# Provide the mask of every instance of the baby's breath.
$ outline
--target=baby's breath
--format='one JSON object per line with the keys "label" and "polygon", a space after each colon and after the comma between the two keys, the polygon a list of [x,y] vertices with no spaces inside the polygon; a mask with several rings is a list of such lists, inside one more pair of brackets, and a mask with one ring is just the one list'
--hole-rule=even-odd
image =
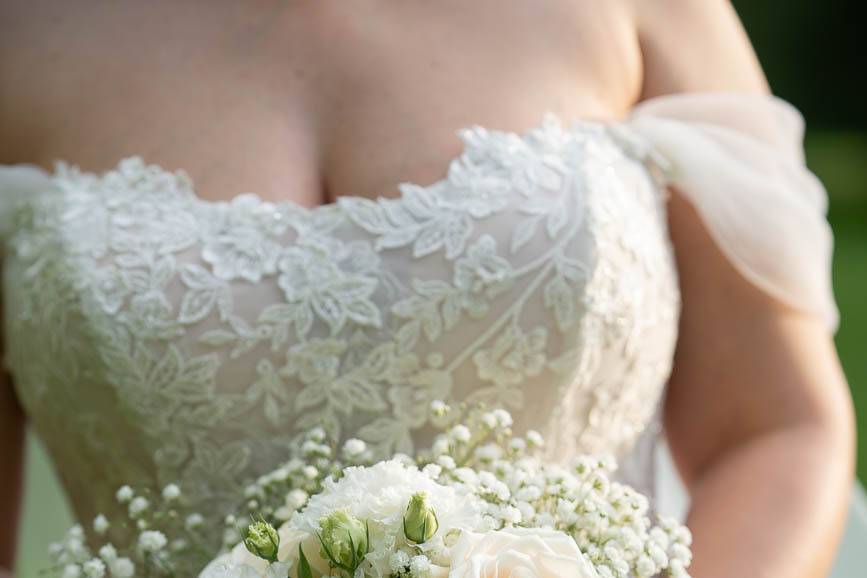
{"label": "baby's breath", "polygon": [[[579,456],[566,465],[547,462],[540,456],[546,442],[539,432],[531,430],[515,436],[512,416],[503,409],[464,404],[453,408],[440,400],[430,403],[430,422],[436,430],[430,446],[412,457],[396,453],[393,459],[436,482],[470,496],[479,504],[479,526],[492,530],[517,527],[560,530],[571,537],[602,578],[650,578],[661,574],[676,578],[688,578],[692,537],[687,528],[670,517],[651,522],[647,498],[632,488],[611,479],[618,465],[612,456]],[[92,521],[93,542],[102,542],[95,556],[88,547],[84,528],[77,525],[48,550],[55,575],[64,578],[131,578],[135,576],[164,577],[183,575],[181,569],[200,568],[217,554],[213,546],[201,541],[206,517],[186,509],[181,486],[171,483],[152,489],[121,486],[114,496],[128,517],[117,521],[98,514]],[[339,481],[349,466],[373,466],[374,460],[366,442],[352,438],[339,445],[329,440],[326,430],[318,426],[298,437],[288,449],[286,462],[248,482],[238,497],[238,507],[224,516],[223,551],[230,549],[243,540],[245,529],[252,519],[276,527],[293,520],[328,483]],[[459,538],[460,531],[444,528],[436,548],[423,549],[420,544],[429,538],[425,525],[421,536],[405,542],[388,542],[385,551],[370,553],[391,573],[389,578],[429,578],[436,569],[449,564],[449,550]],[[275,571],[285,577],[285,567]]]}

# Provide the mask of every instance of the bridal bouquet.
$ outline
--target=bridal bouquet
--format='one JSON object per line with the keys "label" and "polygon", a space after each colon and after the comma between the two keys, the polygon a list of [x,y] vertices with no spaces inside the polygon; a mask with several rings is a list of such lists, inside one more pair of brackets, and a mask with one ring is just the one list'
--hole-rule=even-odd
{"label": "bridal bouquet", "polygon": [[[456,411],[436,401],[431,410],[441,429],[431,448],[413,458],[403,455],[374,463],[363,441],[349,440],[335,453],[321,428],[312,430],[297,443],[290,460],[246,488],[243,508],[227,517],[223,553],[207,563],[199,578],[310,578],[327,576],[349,578],[645,578],[661,574],[688,578],[691,536],[687,528],[670,519],[660,518],[655,526],[649,518],[647,497],[609,478],[616,466],[612,459],[578,456],[568,467],[544,462],[537,454],[544,441],[538,433],[530,432],[522,439],[511,434],[511,417],[505,410]],[[202,523],[199,514],[179,515],[180,489],[169,485],[154,506],[125,486],[117,496],[128,505],[138,538],[125,554],[108,543],[94,557],[83,544],[81,527],[75,527],[51,553],[64,578],[147,575],[177,576],[178,561],[197,552],[196,528]],[[94,523],[95,532],[105,531],[110,522],[100,516]],[[240,516],[250,516],[251,523],[238,526]]]}

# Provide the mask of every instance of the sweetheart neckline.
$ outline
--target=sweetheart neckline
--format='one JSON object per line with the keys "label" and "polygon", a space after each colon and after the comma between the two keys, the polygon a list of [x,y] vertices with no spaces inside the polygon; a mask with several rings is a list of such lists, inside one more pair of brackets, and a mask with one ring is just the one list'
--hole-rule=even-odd
{"label": "sweetheart neckline", "polygon": [[[593,119],[589,117],[573,116],[566,117],[547,109],[543,111],[540,121],[522,130],[495,129],[474,123],[454,130],[458,135],[467,130],[480,130],[514,136],[523,140],[533,132],[544,127],[549,117],[565,131],[573,131],[582,126],[599,126],[617,130],[608,132],[621,147],[626,148],[639,144],[637,152],[640,159],[653,165],[659,170],[663,182],[671,182],[676,175],[673,161],[637,131],[632,130],[629,125],[632,118],[648,115],[652,117],[658,114],[656,108],[705,103],[716,105],[722,97],[728,102],[735,100],[746,105],[771,103],[796,131],[803,130],[803,118],[798,110],[789,102],[773,94],[730,91],[698,91],[659,95],[633,104],[622,116],[608,119]],[[53,183],[60,177],[58,167],[62,165],[75,168],[79,174],[99,179],[120,168],[125,161],[136,159],[162,174],[176,176],[182,172],[188,180],[195,201],[199,206],[230,204],[244,195],[255,198],[261,204],[267,203],[274,207],[306,212],[334,211],[341,206],[342,198],[349,202],[363,200],[379,203],[400,202],[404,200],[403,185],[428,190],[433,189],[448,181],[448,168],[467,154],[467,147],[465,142],[458,154],[446,161],[445,175],[429,184],[423,186],[408,180],[398,183],[398,195],[393,197],[378,193],[374,196],[355,195],[351,194],[341,195],[331,202],[308,207],[291,199],[267,201],[255,192],[240,191],[225,200],[207,199],[197,194],[194,181],[183,168],[170,170],[157,163],[146,162],[140,154],[125,155],[109,168],[104,170],[84,171],[73,162],[57,158],[51,171],[33,163],[0,164],[0,178],[4,168],[11,170],[17,167],[32,169]],[[675,120],[696,120],[688,115],[683,119],[674,115]]]}
{"label": "sweetheart neckline", "polygon": [[[470,149],[465,135],[476,133],[484,135],[500,135],[506,138],[514,138],[527,143],[530,136],[550,128],[571,135],[582,129],[595,128],[607,129],[616,126],[623,130],[628,130],[623,119],[614,118],[605,120],[597,120],[585,117],[565,117],[547,109],[542,112],[540,120],[526,128],[517,130],[498,129],[475,123],[462,126],[454,130],[462,144],[459,152],[445,161],[443,176],[427,184],[406,180],[397,182],[397,196],[388,196],[380,192],[373,196],[354,194],[339,195],[334,201],[312,206],[306,206],[292,199],[266,200],[257,192],[242,189],[226,199],[209,199],[199,195],[194,180],[183,167],[171,170],[159,163],[149,162],[140,154],[131,154],[123,156],[111,167],[101,170],[81,170],[79,166],[66,159],[55,159],[52,172],[34,165],[53,181],[61,179],[65,171],[71,170],[79,175],[100,180],[112,173],[120,172],[124,165],[133,162],[156,174],[184,181],[191,194],[190,202],[203,206],[230,206],[241,198],[253,199],[257,204],[273,208],[313,214],[341,210],[358,201],[368,201],[379,204],[392,204],[405,202],[407,197],[404,188],[432,191],[449,181],[449,170],[452,165],[460,162],[468,156]],[[658,159],[656,163],[664,163],[666,159]],[[608,131],[609,136],[617,136]]]}

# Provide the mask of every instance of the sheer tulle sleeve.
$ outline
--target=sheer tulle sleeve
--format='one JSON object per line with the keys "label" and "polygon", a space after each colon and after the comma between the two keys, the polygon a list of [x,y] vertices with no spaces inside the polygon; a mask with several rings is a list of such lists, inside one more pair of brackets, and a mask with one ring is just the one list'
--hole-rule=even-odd
{"label": "sheer tulle sleeve", "polygon": [[833,332],[838,326],[838,312],[832,292],[831,278],[832,232],[826,219],[827,194],[822,184],[805,165],[803,151],[804,119],[797,109],[778,97],[760,94],[711,92],[707,93],[683,93],[652,98],[641,103],[633,109],[627,125],[646,140],[653,150],[669,164],[666,171],[668,182],[694,205],[715,241],[738,270],[751,282],[791,306],[820,315]]}

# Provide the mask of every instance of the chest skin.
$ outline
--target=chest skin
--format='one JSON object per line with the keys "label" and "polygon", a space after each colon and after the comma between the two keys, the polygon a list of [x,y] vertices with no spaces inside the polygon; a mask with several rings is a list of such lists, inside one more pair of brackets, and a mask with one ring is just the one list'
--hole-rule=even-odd
{"label": "chest skin", "polygon": [[106,170],[124,155],[136,154],[170,169],[183,168],[194,178],[199,196],[218,201],[250,190],[269,200],[290,199],[308,207],[330,202],[340,195],[396,196],[398,182],[430,183],[441,177],[462,146],[454,130],[472,123],[517,132],[538,124],[545,109],[567,118],[603,119],[621,116],[635,100],[641,86],[640,53],[632,23],[620,2],[592,0],[442,1],[259,2],[254,5],[225,2],[172,2],[124,3],[90,0],[72,5],[43,1],[3,3],[0,12],[0,155],[0,163],[32,162],[49,169],[55,159],[66,159],[88,170]]}

